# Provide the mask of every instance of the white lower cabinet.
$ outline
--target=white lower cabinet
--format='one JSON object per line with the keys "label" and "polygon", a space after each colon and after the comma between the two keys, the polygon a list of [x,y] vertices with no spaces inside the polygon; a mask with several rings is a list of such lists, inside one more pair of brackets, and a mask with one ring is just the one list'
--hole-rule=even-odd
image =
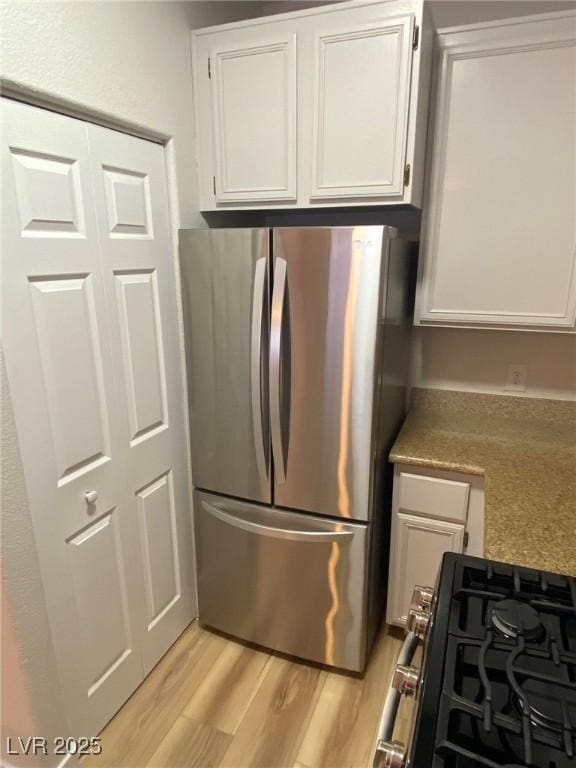
{"label": "white lower cabinet", "polygon": [[387,623],[401,625],[406,623],[413,590],[416,585],[434,586],[444,552],[466,552],[473,555],[483,555],[483,483],[481,477],[452,474],[397,465],[395,469],[392,515],[392,528],[387,611]]}
{"label": "white lower cabinet", "polygon": [[406,622],[412,592],[415,585],[429,586],[434,583],[439,564],[445,551],[462,553],[464,544],[464,525],[398,513],[395,520],[395,533],[394,540],[396,560],[394,570],[394,586],[391,586],[389,623]]}
{"label": "white lower cabinet", "polygon": [[192,619],[194,611],[190,508],[185,455],[184,409],[168,206],[162,146],[3,98],[2,103],[2,200],[3,292],[6,315],[3,345],[50,628],[72,736],[95,735],[120,707]]}

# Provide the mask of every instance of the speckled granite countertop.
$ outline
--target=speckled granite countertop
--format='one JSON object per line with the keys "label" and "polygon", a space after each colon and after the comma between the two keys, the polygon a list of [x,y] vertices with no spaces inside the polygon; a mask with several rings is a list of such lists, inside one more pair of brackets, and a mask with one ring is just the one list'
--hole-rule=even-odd
{"label": "speckled granite countertop", "polygon": [[542,569],[576,575],[576,402],[561,401],[435,390],[414,389],[409,414],[390,454],[390,461],[485,476],[485,557]]}

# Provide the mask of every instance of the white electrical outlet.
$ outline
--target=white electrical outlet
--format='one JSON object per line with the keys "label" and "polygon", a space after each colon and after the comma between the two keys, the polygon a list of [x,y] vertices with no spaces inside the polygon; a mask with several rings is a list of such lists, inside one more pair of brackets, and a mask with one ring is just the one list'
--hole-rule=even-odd
{"label": "white electrical outlet", "polygon": [[506,383],[504,389],[508,391],[520,391],[522,392],[526,391],[526,387],[528,371],[528,366],[525,364],[508,364]]}

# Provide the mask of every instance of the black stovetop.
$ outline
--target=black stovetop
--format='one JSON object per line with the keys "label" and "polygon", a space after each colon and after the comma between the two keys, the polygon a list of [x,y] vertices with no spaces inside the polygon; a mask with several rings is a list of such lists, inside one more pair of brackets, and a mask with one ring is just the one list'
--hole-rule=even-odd
{"label": "black stovetop", "polygon": [[568,577],[450,553],[444,558],[426,653],[424,679],[415,729],[410,764],[411,768],[494,768],[499,767],[576,768],[576,579]]}

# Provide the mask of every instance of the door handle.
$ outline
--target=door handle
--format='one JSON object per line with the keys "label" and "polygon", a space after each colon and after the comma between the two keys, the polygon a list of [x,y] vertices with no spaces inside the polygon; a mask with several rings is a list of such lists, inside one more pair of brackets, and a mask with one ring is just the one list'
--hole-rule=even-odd
{"label": "door handle", "polygon": [[89,505],[93,504],[97,501],[98,497],[98,492],[94,490],[89,490],[84,493],[84,498],[87,504]]}
{"label": "door handle", "polygon": [[258,474],[265,484],[268,479],[268,471],[265,453],[262,417],[261,351],[262,337],[262,318],[264,307],[264,298],[267,258],[263,257],[256,261],[254,277],[251,336],[251,398],[253,431]]}
{"label": "door handle", "polygon": [[316,542],[320,541],[337,542],[351,539],[355,534],[349,530],[325,530],[314,528],[307,530],[297,530],[258,523],[243,518],[224,511],[206,501],[202,501],[203,508],[212,516],[227,524],[248,532],[273,538],[296,541]]}
{"label": "door handle", "polygon": [[286,478],[285,473],[285,462],[282,438],[281,409],[281,385],[280,376],[282,341],[282,326],[286,288],[287,261],[276,256],[274,270],[274,279],[271,312],[269,373],[270,379],[270,417],[272,449],[274,460],[275,478],[278,483],[284,483]]}

